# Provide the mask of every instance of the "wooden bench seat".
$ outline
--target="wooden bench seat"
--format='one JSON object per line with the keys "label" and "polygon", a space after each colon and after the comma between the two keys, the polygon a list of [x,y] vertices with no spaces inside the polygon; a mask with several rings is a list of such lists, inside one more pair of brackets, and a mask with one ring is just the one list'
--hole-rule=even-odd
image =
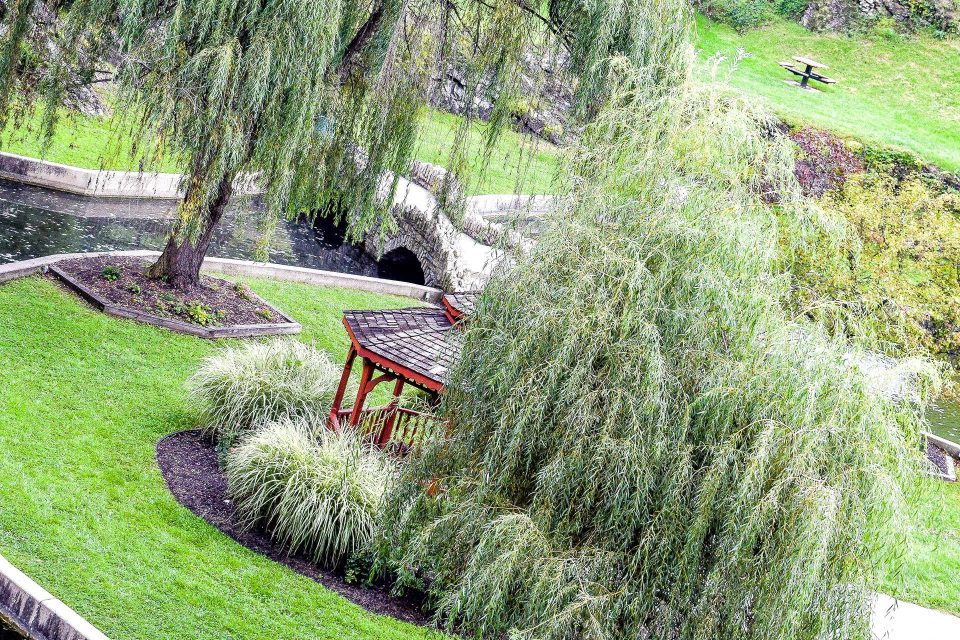
{"label": "wooden bench seat", "polygon": [[810,77],[814,80],[818,81],[825,84],[835,84],[837,80],[815,73],[811,73]]}

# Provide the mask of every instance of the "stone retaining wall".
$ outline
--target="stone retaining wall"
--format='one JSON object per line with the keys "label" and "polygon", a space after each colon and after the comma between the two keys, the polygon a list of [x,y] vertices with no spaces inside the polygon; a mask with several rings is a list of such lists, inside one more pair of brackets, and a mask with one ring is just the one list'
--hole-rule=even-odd
{"label": "stone retaining wall", "polygon": [[[0,152],[0,178],[79,195],[107,198],[179,199],[183,193],[184,176],[179,174],[148,172],[130,172],[86,169]],[[262,192],[253,177],[242,176],[235,182],[235,195],[248,195]]]}
{"label": "stone retaining wall", "polygon": [[57,599],[0,555],[0,617],[18,632],[32,639],[43,640],[110,640],[104,634],[62,602]]}

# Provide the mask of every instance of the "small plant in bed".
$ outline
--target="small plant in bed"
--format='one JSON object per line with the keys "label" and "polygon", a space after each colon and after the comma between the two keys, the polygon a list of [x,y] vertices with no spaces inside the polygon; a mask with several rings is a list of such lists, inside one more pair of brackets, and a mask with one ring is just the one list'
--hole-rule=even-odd
{"label": "small plant in bed", "polygon": [[215,323],[215,315],[210,306],[206,305],[199,301],[190,301],[184,308],[183,315],[192,322],[201,326],[208,326]]}
{"label": "small plant in bed", "polygon": [[122,275],[122,271],[118,267],[111,265],[106,265],[101,271],[101,275],[103,279],[109,282],[114,282],[120,279]]}
{"label": "small plant in bed", "polygon": [[393,473],[393,463],[380,451],[363,443],[354,432],[347,430],[337,433],[322,427],[316,431],[301,421],[285,419],[271,424],[243,440],[228,455],[225,469],[229,494],[245,527],[263,526],[274,540],[293,553],[304,553],[319,565],[329,568],[341,567],[346,558],[369,545],[375,531],[377,514],[387,482]]}
{"label": "small plant in bed", "polygon": [[326,418],[339,382],[340,369],[326,353],[295,340],[275,339],[267,342],[251,342],[229,347],[205,360],[188,382],[191,394],[203,411],[205,431],[216,440],[222,451],[229,448],[239,437],[265,424],[285,417],[304,420],[320,426]]}

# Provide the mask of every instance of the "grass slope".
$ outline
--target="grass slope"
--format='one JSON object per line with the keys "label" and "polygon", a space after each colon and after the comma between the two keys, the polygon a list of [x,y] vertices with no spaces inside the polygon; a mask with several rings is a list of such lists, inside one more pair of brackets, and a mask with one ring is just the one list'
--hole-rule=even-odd
{"label": "grass slope", "polygon": [[883,586],[883,591],[893,596],[910,602],[960,615],[960,483],[948,483],[935,479],[925,480],[935,485],[928,493],[929,499],[913,506],[913,522],[907,523],[908,537],[907,549],[898,572],[890,577]]}
{"label": "grass slope", "polygon": [[[118,120],[93,118],[77,114],[64,114],[47,149],[37,134],[40,129],[39,116],[27,117],[18,123],[9,123],[0,136],[0,151],[45,159],[50,161],[89,169],[140,170],[140,166],[131,156],[132,143]],[[550,184],[557,171],[560,152],[555,146],[509,130],[504,132],[491,154],[483,180],[470,186],[470,194],[503,193],[545,193],[550,191]],[[444,166],[448,163],[450,148],[461,119],[449,113],[431,112],[425,115],[415,156],[420,160]],[[485,132],[485,124],[475,123],[471,129],[468,142],[472,169],[477,170],[483,165],[481,150]],[[149,169],[167,172],[180,172],[178,166],[168,158]]]}
{"label": "grass slope", "polygon": [[[167,490],[154,459],[154,446],[163,435],[194,425],[194,417],[186,401],[182,383],[216,344],[101,315],[48,281],[31,278],[0,286],[0,487],[0,552],[107,634],[117,639],[217,638],[319,638],[392,639],[429,637],[426,631],[366,612],[317,584],[238,545],[176,503]],[[252,288],[300,319],[306,329],[301,337],[343,359],[348,344],[340,322],[341,309],[410,305],[408,300],[350,291],[253,281]]]}
{"label": "grass slope", "polygon": [[[880,34],[857,38],[831,33],[813,33],[792,22],[778,20],[765,27],[743,33],[698,16],[698,45],[704,57],[720,54],[732,60],[740,47],[749,56],[740,62],[730,80],[734,87],[766,100],[776,112],[789,121],[821,126],[871,142],[902,147],[947,170],[960,171],[960,63],[960,39],[938,40],[926,35],[907,38],[885,37]],[[819,93],[806,92],[782,82],[791,76],[776,63],[798,55],[810,57],[828,66],[827,74],[839,82]]]}

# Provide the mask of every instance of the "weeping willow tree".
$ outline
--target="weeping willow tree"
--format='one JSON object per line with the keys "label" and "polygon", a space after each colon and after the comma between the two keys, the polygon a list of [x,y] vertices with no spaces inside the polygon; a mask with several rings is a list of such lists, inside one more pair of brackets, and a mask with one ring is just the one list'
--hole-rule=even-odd
{"label": "weeping willow tree", "polygon": [[[380,558],[398,570],[401,585],[427,586],[440,622],[484,638],[678,638],[694,640],[868,638],[871,591],[883,556],[898,547],[889,519],[901,506],[903,480],[915,471],[923,394],[936,377],[919,374],[913,393],[894,398],[874,395],[849,346],[784,313],[790,282],[783,274],[791,255],[777,246],[785,224],[797,246],[830,222],[798,199],[790,148],[769,134],[771,122],[750,103],[711,85],[680,82],[664,89],[650,71],[621,60],[611,70],[616,89],[583,140],[564,205],[529,256],[491,281],[480,299],[444,403],[450,432],[409,463],[388,498]],[[779,198],[778,211],[765,204]]]}
{"label": "weeping willow tree", "polygon": [[[472,104],[482,96],[495,104],[484,143],[487,161],[521,85],[521,60],[531,46],[565,52],[570,79],[577,87],[578,115],[589,120],[592,106],[605,91],[606,62],[613,53],[644,64],[651,55],[680,45],[687,37],[682,4],[657,0],[559,0],[542,3],[512,0],[370,0],[366,2],[275,0],[10,0],[2,5],[6,29],[0,52],[0,107],[15,93],[21,100],[42,102],[48,115],[47,136],[71,78],[98,59],[111,61],[122,111],[132,115],[131,128],[144,135],[140,147],[148,157],[165,148],[188,170],[187,189],[165,251],[150,272],[175,284],[194,283],[214,230],[241,175],[265,186],[270,213],[264,231],[279,214],[327,213],[345,221],[355,239],[378,225],[385,234],[394,228],[389,208],[400,176],[406,171],[416,143],[417,125],[430,92],[438,90],[450,64],[467,69],[466,103]],[[450,183],[468,179],[468,116],[449,153]],[[27,90],[28,51],[52,56],[42,92]],[[38,28],[37,7],[65,16],[52,31]],[[58,47],[43,47],[33,40],[40,32],[56,39]],[[83,45],[92,53],[81,58],[71,54]],[[440,195],[456,191],[446,182]]]}

